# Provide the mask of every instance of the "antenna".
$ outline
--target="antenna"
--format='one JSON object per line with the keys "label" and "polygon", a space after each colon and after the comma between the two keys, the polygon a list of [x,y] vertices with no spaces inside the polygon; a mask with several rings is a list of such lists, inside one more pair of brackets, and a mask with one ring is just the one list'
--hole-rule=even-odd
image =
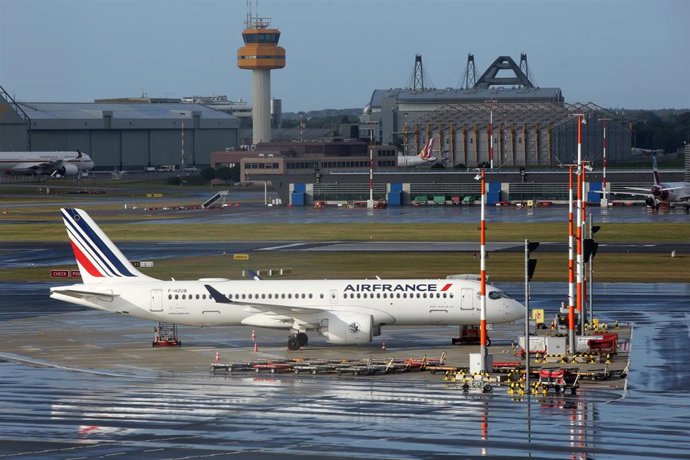
{"label": "antenna", "polygon": [[466,67],[464,82],[464,89],[468,89],[473,88],[476,82],[476,74],[474,57],[473,53],[468,53]]}
{"label": "antenna", "polygon": [[415,57],[414,75],[413,84],[413,90],[419,89],[424,90],[424,72],[423,70],[422,55],[418,53]]}

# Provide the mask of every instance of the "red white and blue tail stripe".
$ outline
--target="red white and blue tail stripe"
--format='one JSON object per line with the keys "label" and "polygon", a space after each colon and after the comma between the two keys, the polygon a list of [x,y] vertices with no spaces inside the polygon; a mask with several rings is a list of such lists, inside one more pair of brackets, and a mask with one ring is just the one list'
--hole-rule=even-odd
{"label": "red white and blue tail stripe", "polygon": [[427,142],[418,155],[418,157],[422,159],[427,161],[431,161],[435,160],[435,158],[433,154],[433,147],[434,139],[432,136]]}
{"label": "red white and blue tail stripe", "polygon": [[117,279],[150,278],[137,271],[133,266],[114,244],[96,224],[84,210],[71,208],[62,208],[61,212],[82,279],[85,284],[109,282]]}

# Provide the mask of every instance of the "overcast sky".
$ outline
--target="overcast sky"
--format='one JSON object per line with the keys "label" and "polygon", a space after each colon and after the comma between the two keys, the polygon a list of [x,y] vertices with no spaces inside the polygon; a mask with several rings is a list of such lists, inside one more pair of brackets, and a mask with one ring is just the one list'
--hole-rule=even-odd
{"label": "overcast sky", "polygon": [[[287,67],[272,71],[272,97],[283,99],[283,111],[365,107],[374,88],[407,87],[412,74],[415,54],[422,54],[425,70],[435,87],[460,87],[468,53],[474,53],[478,77],[498,55],[509,55],[519,63],[520,52],[527,53],[530,72],[537,87],[560,87],[567,102],[593,102],[609,108],[690,108],[690,0],[671,0],[259,0],[259,16],[271,18],[273,26],[281,30],[280,45],[286,49]],[[17,100],[43,102],[55,101],[86,102],[99,98],[140,96],[143,92],[152,97],[180,97],[194,95],[225,95],[234,100],[251,100],[251,71],[238,69],[236,59],[247,10],[246,0],[0,0],[0,85]]]}

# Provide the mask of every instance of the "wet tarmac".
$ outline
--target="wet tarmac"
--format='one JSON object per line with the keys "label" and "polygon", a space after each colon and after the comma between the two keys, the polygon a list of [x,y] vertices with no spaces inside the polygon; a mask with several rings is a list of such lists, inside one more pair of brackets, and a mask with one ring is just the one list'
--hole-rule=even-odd
{"label": "wet tarmac", "polygon": [[[480,206],[406,206],[381,209],[349,208],[345,206],[327,206],[321,209],[309,207],[267,207],[256,204],[242,204],[238,207],[227,208],[223,210],[195,211],[177,211],[173,217],[168,212],[165,219],[157,220],[154,214],[147,223],[165,222],[192,223],[206,222],[211,223],[340,223],[475,223],[480,221]],[[590,211],[596,224],[609,223],[645,223],[690,222],[690,215],[681,207],[663,210],[656,213],[641,205],[604,208],[592,206]],[[567,222],[568,204],[545,207],[525,208],[488,206],[486,210],[486,219],[490,222]]]}
{"label": "wet tarmac", "polygon": [[[406,376],[356,377],[233,374],[213,377],[207,366],[216,349],[228,354],[248,347],[250,330],[238,338],[236,328],[182,328],[183,349],[151,349],[151,325],[141,321],[68,306],[47,298],[49,284],[0,284],[0,355],[0,426],[0,458],[205,458],[209,457],[258,458],[474,458],[482,456],[508,458],[687,458],[690,451],[690,360],[686,359],[690,344],[690,284],[595,284],[595,312],[601,319],[635,322],[628,390],[583,389],[575,396],[542,396],[515,400],[501,389],[488,394],[466,393],[439,378],[410,378]],[[56,350],[44,350],[41,339],[8,357],[7,333],[42,334],[30,325],[63,325],[94,335],[94,344],[113,347],[107,353],[94,346],[87,367],[74,357],[89,355],[77,342],[66,341]],[[453,330],[443,328],[387,329],[368,349],[378,348],[381,339],[388,343],[388,353],[406,353],[412,345],[443,345]],[[565,283],[533,283],[531,307],[547,309],[547,318],[555,312],[567,289]],[[199,368],[175,367],[175,352],[198,353]],[[125,366],[98,361],[114,352],[136,364]],[[506,283],[499,286],[520,297],[523,285]],[[114,329],[129,340],[124,345],[107,334]],[[333,347],[335,353],[347,350],[329,346],[315,338],[315,346]],[[505,338],[491,348],[508,347]]]}

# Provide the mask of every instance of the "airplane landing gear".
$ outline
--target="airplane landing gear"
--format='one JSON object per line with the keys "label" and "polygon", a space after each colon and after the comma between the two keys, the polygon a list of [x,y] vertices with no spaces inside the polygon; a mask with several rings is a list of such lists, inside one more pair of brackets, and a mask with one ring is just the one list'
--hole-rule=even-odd
{"label": "airplane landing gear", "polygon": [[291,335],[288,339],[288,349],[293,351],[298,350],[303,346],[306,346],[308,343],[308,338],[307,334],[303,332],[299,332],[299,333]]}

